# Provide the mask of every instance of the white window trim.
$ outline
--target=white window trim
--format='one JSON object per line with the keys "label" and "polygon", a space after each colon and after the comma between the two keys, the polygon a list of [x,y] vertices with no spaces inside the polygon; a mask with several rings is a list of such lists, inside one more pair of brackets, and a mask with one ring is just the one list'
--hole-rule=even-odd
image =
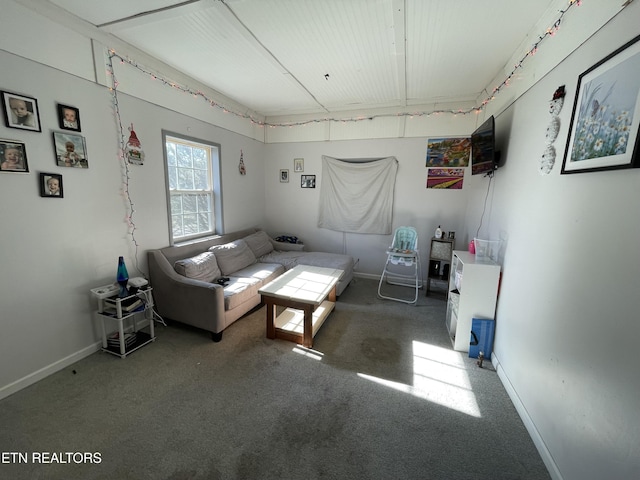
{"label": "white window trim", "polygon": [[[221,175],[221,145],[213,142],[184,135],[179,133],[162,130],[162,148],[164,160],[165,174],[166,209],[167,215],[169,239],[169,245],[175,245],[176,243],[191,242],[198,239],[210,237],[222,234],[223,230],[222,188]],[[212,148],[211,163],[211,170],[213,194],[213,198],[214,232],[209,232],[181,237],[176,240],[173,236],[171,208],[171,192],[169,188],[169,181],[168,162],[166,148],[167,141],[187,142],[206,146]]]}

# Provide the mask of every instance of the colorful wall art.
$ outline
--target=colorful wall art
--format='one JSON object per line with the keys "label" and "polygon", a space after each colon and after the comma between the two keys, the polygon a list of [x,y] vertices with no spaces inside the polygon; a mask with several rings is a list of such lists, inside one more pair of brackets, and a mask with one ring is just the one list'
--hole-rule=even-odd
{"label": "colorful wall art", "polygon": [[464,176],[464,168],[428,168],[428,174],[426,188],[449,189],[462,189]]}
{"label": "colorful wall art", "polygon": [[448,138],[428,139],[427,144],[426,167],[468,167],[471,148],[471,141],[469,137],[464,138]]}

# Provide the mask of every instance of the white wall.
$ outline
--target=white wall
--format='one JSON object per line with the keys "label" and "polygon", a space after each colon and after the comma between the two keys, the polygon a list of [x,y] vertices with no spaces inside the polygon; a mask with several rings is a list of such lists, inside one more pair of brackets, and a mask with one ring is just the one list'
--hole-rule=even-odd
{"label": "white wall", "polygon": [[[399,161],[394,198],[393,228],[404,225],[416,226],[419,236],[419,245],[423,259],[423,270],[426,274],[430,240],[439,224],[446,231],[456,231],[457,247],[463,247],[465,243],[464,221],[467,201],[467,190],[450,190],[426,189],[427,170],[425,166],[427,142],[425,138],[397,139],[354,140],[321,142],[271,144],[265,146],[266,178],[266,217],[268,228],[276,234],[288,233],[298,236],[312,249],[350,254],[359,259],[357,273],[379,277],[386,259],[385,250],[391,243],[392,235],[345,234],[317,227],[320,189],[322,181],[322,154],[338,158],[372,158],[394,156]],[[474,129],[477,117],[458,117],[441,123],[450,136],[467,135]],[[303,175],[316,175],[316,189],[301,188],[301,177]],[[298,173],[293,170],[294,158],[304,158],[304,173]],[[289,183],[279,183],[279,169],[289,169]],[[466,171],[465,185],[472,180],[470,174]]]}

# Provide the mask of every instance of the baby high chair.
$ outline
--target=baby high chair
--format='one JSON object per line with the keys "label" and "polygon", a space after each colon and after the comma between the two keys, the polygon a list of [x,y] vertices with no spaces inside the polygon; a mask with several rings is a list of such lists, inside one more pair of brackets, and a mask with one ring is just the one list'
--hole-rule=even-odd
{"label": "baby high chair", "polygon": [[[378,288],[378,297],[411,304],[417,303],[418,291],[422,286],[422,274],[418,246],[418,237],[416,229],[412,227],[403,226],[396,229],[394,233],[392,244],[386,252],[387,258],[380,280]],[[415,296],[412,300],[386,295],[382,293],[382,286],[383,282],[393,285],[397,285],[415,288]]]}

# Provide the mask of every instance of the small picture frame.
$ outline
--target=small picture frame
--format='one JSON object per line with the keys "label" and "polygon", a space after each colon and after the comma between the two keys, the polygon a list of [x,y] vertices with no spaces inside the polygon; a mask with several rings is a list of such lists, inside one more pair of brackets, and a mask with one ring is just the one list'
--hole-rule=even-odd
{"label": "small picture frame", "polygon": [[68,105],[59,104],[57,105],[58,111],[58,115],[59,127],[62,129],[76,131],[80,132],[81,130],[79,109]]}
{"label": "small picture frame", "polygon": [[316,184],[316,175],[302,175],[301,178],[301,187],[304,188],[315,188]]}
{"label": "small picture frame", "polygon": [[56,161],[57,166],[65,167],[88,168],[88,160],[86,150],[86,144],[83,136],[64,132],[53,132],[54,145]]}
{"label": "small picture frame", "polygon": [[63,198],[63,183],[61,174],[49,173],[40,173],[39,177],[40,181],[40,196],[47,198]]}
{"label": "small picture frame", "polygon": [[41,128],[39,116],[39,111],[36,99],[29,97],[9,92],[2,91],[2,100],[5,123],[8,128],[12,128],[41,132]]}
{"label": "small picture frame", "polygon": [[294,161],[294,172],[303,172],[304,170],[304,159],[302,158],[295,158]]}
{"label": "small picture frame", "polygon": [[289,181],[289,170],[287,169],[281,169],[280,172],[280,182],[283,183],[288,183]]}
{"label": "small picture frame", "polygon": [[26,145],[20,141],[0,139],[0,172],[27,173],[29,172],[26,150]]}

